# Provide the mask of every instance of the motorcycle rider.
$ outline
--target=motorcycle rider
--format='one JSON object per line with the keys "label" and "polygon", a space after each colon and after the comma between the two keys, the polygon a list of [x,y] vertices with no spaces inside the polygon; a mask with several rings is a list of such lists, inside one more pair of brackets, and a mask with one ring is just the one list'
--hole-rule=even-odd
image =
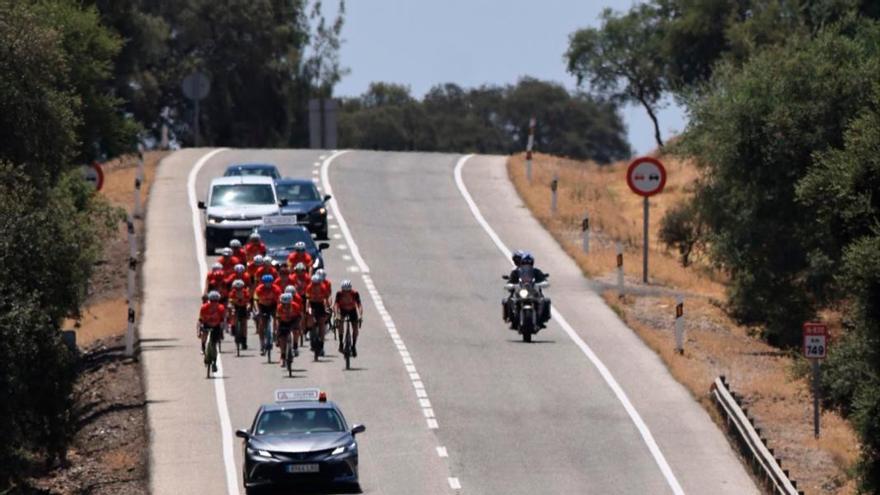
{"label": "motorcycle rider", "polygon": [[[523,284],[538,284],[547,280],[547,275],[541,270],[534,266],[535,262],[533,255],[531,253],[523,251],[516,251],[513,256],[513,261],[516,266],[511,272],[508,277],[508,283],[516,285]],[[507,301],[507,321],[511,321],[511,327],[516,328],[516,320],[513,316],[516,312],[516,308],[514,307],[513,290],[511,290],[510,295]],[[549,308],[550,300],[544,298],[539,288],[538,291],[544,301],[545,306],[542,310],[538,325],[539,328],[546,328],[545,322],[549,320]]]}

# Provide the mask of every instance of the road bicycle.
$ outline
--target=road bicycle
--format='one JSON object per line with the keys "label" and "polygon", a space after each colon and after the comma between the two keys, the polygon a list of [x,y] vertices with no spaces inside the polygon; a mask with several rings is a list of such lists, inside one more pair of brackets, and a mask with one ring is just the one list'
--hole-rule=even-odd
{"label": "road bicycle", "polygon": [[271,363],[271,355],[273,332],[271,325],[271,315],[264,313],[258,313],[255,318],[257,321],[258,328],[260,328],[260,322],[262,321],[262,326],[261,349],[264,351],[267,358],[267,363]]}
{"label": "road bicycle", "polygon": [[350,370],[350,361],[352,353],[352,334],[351,329],[352,323],[350,318],[347,314],[342,321],[337,320],[337,324],[339,325],[340,333],[344,327],[344,336],[342,336],[342,351],[345,361],[345,366],[346,370]]}
{"label": "road bicycle", "polygon": [[213,371],[216,366],[217,357],[219,353],[219,340],[218,340],[215,332],[209,328],[207,331],[208,332],[208,336],[206,348],[204,356],[204,362],[206,369],[206,378],[211,378]]}
{"label": "road bicycle", "polygon": [[246,349],[247,329],[247,316],[241,317],[238,312],[237,309],[233,308],[234,321],[233,332],[236,345],[236,356],[240,358],[240,352],[242,349]]}
{"label": "road bicycle", "polygon": [[286,366],[288,373],[288,377],[293,377],[293,363],[295,352],[293,343],[295,338],[296,338],[293,329],[291,329],[287,339],[286,346],[285,354]]}

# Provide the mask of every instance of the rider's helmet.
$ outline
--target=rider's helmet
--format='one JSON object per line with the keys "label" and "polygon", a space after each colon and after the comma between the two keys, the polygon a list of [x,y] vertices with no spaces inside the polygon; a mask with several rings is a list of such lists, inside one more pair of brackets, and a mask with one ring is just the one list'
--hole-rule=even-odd
{"label": "rider's helmet", "polygon": [[525,253],[521,250],[516,250],[512,255],[512,262],[513,262],[515,266],[519,266],[521,264],[522,258]]}
{"label": "rider's helmet", "polygon": [[217,262],[212,265],[212,271],[221,271],[223,270],[223,266],[221,263]]}
{"label": "rider's helmet", "polygon": [[252,242],[258,242],[262,239],[261,238],[260,234],[256,232],[252,232],[249,236],[249,241]]}
{"label": "rider's helmet", "polygon": [[229,244],[229,247],[233,249],[238,249],[242,247],[241,242],[237,239],[232,239]]}
{"label": "rider's helmet", "polygon": [[263,256],[261,255],[255,255],[253,259],[253,263],[256,265],[261,265],[263,262]]}
{"label": "rider's helmet", "polygon": [[267,266],[271,266],[273,262],[273,260],[270,256],[266,255],[268,256],[264,256],[262,259],[263,264]]}
{"label": "rider's helmet", "polygon": [[285,286],[284,293],[293,294],[296,292],[296,287],[292,285]]}
{"label": "rider's helmet", "polygon": [[295,265],[294,270],[297,272],[304,272],[306,271],[306,267],[304,263],[300,262]]}
{"label": "rider's helmet", "polygon": [[313,274],[311,278],[311,282],[316,284],[321,282],[322,281],[320,276],[316,274]]}
{"label": "rider's helmet", "polygon": [[289,304],[291,303],[293,299],[293,295],[285,292],[285,293],[281,295],[280,300],[281,304]]}
{"label": "rider's helmet", "polygon": [[304,252],[306,247],[305,242],[301,241],[299,241],[294,244],[294,250],[298,252]]}
{"label": "rider's helmet", "polygon": [[320,282],[322,282],[327,279],[326,278],[326,273],[323,269],[319,269],[315,271],[315,275],[318,277]]}
{"label": "rider's helmet", "polygon": [[341,281],[341,288],[343,291],[347,291],[352,289],[352,284],[351,280],[346,280]]}
{"label": "rider's helmet", "polygon": [[531,253],[525,252],[527,253],[524,253],[521,259],[521,264],[524,265],[534,265],[534,258]]}
{"label": "rider's helmet", "polygon": [[245,271],[245,267],[243,264],[239,263],[234,266],[234,271],[238,274],[240,274],[244,272]]}
{"label": "rider's helmet", "polygon": [[265,274],[267,275],[263,275],[261,279],[262,283],[268,285],[273,283],[274,277],[270,274]]}
{"label": "rider's helmet", "polygon": [[234,289],[240,289],[245,287],[245,284],[243,280],[239,279],[238,279],[234,281],[233,280],[232,287]]}
{"label": "rider's helmet", "polygon": [[208,300],[212,302],[216,302],[220,300],[220,293],[217,291],[210,291],[208,294]]}
{"label": "rider's helmet", "polygon": [[230,257],[232,254],[232,249],[228,247],[222,249],[222,256],[225,257]]}

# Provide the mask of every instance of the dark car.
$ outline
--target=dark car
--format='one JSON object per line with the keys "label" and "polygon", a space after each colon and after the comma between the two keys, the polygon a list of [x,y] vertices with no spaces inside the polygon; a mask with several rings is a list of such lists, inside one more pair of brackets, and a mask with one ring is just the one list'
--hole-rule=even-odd
{"label": "dark car", "polygon": [[281,178],[279,171],[275,165],[263,163],[248,163],[244,164],[235,164],[228,167],[223,176],[243,176],[252,175],[268,177],[277,180]]}
{"label": "dark car", "polygon": [[264,224],[255,229],[266,246],[266,254],[279,262],[285,262],[288,255],[292,252],[295,243],[301,241],[305,243],[307,251],[313,260],[313,269],[325,268],[321,251],[330,247],[328,243],[323,243],[316,245],[310,233],[304,226],[296,224],[295,220],[289,217],[281,216],[271,216],[263,219]]}
{"label": "dark car", "polygon": [[330,195],[321,196],[312,180],[284,178],[276,181],[276,190],[279,198],[287,200],[287,205],[281,209],[281,215],[295,216],[298,223],[304,225],[319,239],[324,240],[328,239],[328,230],[326,202],[330,199]]}
{"label": "dark car", "polygon": [[335,403],[326,400],[326,395],[317,389],[275,390],[275,403],[261,405],[249,430],[237,430],[236,435],[244,440],[243,482],[247,493],[252,494],[258,489],[272,485],[305,485],[331,483],[339,483],[358,488],[358,445],[354,435],[365,431],[363,424],[349,427],[341,411]]}

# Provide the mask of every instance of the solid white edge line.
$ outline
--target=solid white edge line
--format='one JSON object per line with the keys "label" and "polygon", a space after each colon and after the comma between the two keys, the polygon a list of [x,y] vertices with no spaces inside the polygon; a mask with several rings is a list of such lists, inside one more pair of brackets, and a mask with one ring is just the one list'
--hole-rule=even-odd
{"label": "solid white edge line", "polygon": [[[369,273],[369,268],[361,256],[358,248],[353,239],[345,219],[340,215],[338,205],[335,197],[331,197],[329,204],[335,218],[349,247],[349,251],[362,273]],[[329,180],[329,167],[335,158],[349,152],[351,150],[341,150],[333,153],[322,162],[320,175],[322,184],[323,184],[325,193],[333,196],[332,187]]]}
{"label": "solid white edge line", "polygon": [[[609,370],[593,351],[574,330],[560,312],[551,307],[551,315],[563,329],[569,337],[594,365],[606,383],[621,403],[635,425],[670,487],[675,494],[680,495],[684,494],[683,490],[647,426]],[[460,157],[454,169],[454,180],[474,217],[505,257],[509,260],[511,256],[511,252],[481,214],[479,209],[466,187],[462,178],[462,170],[467,161],[475,155],[471,154]]]}
{"label": "solid white edge line", "polygon": [[[224,381],[215,379],[213,382],[215,393],[217,409],[220,421],[221,431],[221,439],[228,495],[236,495],[240,494],[233,450],[233,436],[225,389]],[[188,197],[192,213],[192,221],[196,252],[199,268],[199,286],[201,287],[207,275],[207,262],[204,254],[205,246],[203,237],[195,187],[196,178],[202,167],[212,158],[227,149],[219,148],[204,155],[198,160],[189,173],[187,183]],[[218,354],[217,361],[218,372],[216,376],[223,376],[222,359]]]}

